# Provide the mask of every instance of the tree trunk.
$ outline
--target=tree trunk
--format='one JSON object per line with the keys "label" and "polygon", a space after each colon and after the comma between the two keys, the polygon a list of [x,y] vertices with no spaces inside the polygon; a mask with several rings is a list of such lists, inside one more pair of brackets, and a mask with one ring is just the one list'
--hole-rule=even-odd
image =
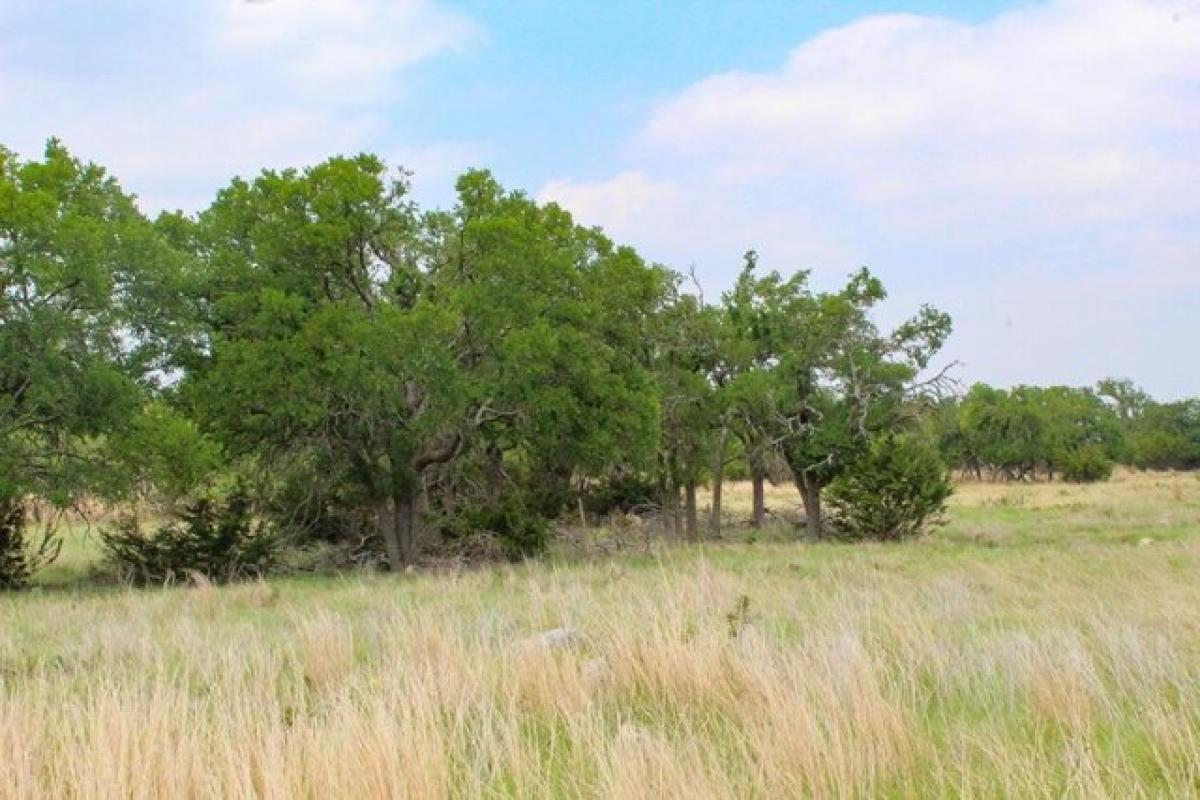
{"label": "tree trunk", "polygon": [[722,427],[713,466],[712,491],[712,497],[709,524],[710,536],[719,537],[721,532],[721,527],[723,476],[729,433],[728,427]]}
{"label": "tree trunk", "polygon": [[816,478],[806,472],[796,477],[796,483],[802,498],[805,510],[806,522],[805,538],[813,543],[822,537],[822,519],[820,495],[820,486]]}
{"label": "tree trunk", "polygon": [[697,537],[697,514],[696,483],[694,479],[689,479],[685,485],[685,532],[686,538],[690,541],[695,541]]}
{"label": "tree trunk", "polygon": [[678,498],[678,493],[676,488],[669,479],[663,479],[661,486],[661,515],[663,532],[672,537],[678,537],[678,525],[679,519],[677,514]]}
{"label": "tree trunk", "polygon": [[385,548],[389,570],[397,571],[403,560],[403,553],[398,525],[399,518],[396,513],[394,503],[384,500],[378,504],[376,509],[377,523]]}
{"label": "tree trunk", "polygon": [[414,495],[396,493],[389,502],[382,502],[377,510],[379,528],[383,539],[388,560],[389,569],[395,572],[412,563],[417,553],[421,532],[420,527],[421,493]]}
{"label": "tree trunk", "polygon": [[757,529],[763,527],[765,522],[765,503],[764,490],[765,476],[762,469],[759,465],[752,465],[753,504],[752,527]]}
{"label": "tree trunk", "polygon": [[412,500],[410,531],[412,546],[411,558],[415,558],[425,546],[423,521],[429,510],[429,497],[424,478],[421,478],[416,496]]}

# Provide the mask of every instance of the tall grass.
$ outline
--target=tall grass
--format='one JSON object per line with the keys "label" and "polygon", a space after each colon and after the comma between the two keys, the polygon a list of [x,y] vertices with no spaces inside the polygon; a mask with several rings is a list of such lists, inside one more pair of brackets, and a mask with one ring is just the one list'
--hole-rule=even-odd
{"label": "tall grass", "polygon": [[[289,580],[233,586],[80,593],[54,590],[0,599],[0,797],[683,797],[1088,797],[1195,796],[1200,784],[1200,482],[1190,476],[1128,476],[1099,488],[970,486],[956,502],[956,522],[929,540],[894,546],[743,544],[663,549],[652,555],[436,575]],[[564,625],[581,632],[569,647],[547,648],[535,634]]]}

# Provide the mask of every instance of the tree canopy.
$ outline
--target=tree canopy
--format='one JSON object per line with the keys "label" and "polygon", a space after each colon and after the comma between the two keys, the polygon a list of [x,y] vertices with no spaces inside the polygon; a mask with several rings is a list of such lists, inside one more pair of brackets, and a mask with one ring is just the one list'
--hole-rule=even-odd
{"label": "tree canopy", "polygon": [[119,429],[140,408],[164,353],[157,347],[168,310],[164,300],[180,260],[137,209],[134,201],[103,168],[74,159],[58,141],[51,140],[41,160],[24,161],[0,147],[0,501],[33,493],[61,506],[81,491],[113,491],[111,454],[105,451],[105,435]]}

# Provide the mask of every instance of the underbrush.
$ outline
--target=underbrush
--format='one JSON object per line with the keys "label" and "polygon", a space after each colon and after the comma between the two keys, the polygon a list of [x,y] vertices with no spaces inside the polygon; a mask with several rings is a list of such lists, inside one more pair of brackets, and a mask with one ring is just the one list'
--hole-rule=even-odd
{"label": "underbrush", "polygon": [[266,575],[278,564],[281,543],[274,531],[266,524],[255,519],[249,500],[244,495],[235,494],[223,501],[200,500],[187,507],[179,519],[148,532],[144,531],[136,517],[130,517],[100,532],[100,539],[107,565],[119,581],[136,585],[161,585],[175,583],[197,575],[207,580],[221,582]]}

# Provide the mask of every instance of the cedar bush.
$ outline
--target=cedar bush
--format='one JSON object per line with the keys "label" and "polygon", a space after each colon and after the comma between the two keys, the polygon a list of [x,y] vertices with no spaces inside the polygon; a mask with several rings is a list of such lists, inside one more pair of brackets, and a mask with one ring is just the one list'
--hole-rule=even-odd
{"label": "cedar bush", "polygon": [[461,550],[464,546],[469,551],[475,550],[480,537],[498,542],[507,559],[518,560],[540,554],[547,548],[551,534],[551,526],[549,521],[523,500],[519,493],[513,492],[494,499],[472,499],[442,514],[438,526],[443,542],[453,550]]}
{"label": "cedar bush", "polygon": [[188,506],[179,521],[148,534],[142,532],[133,520],[126,520],[100,534],[106,556],[121,581],[139,585],[168,584],[187,578],[192,572],[218,582],[265,575],[278,561],[280,542],[268,525],[254,521],[250,501],[243,493],[235,493],[223,502],[202,499]]}
{"label": "cedar bush", "polygon": [[909,434],[887,434],[875,440],[864,455],[844,473],[832,482],[827,491],[831,516],[831,527],[835,534],[848,539],[902,540],[918,536],[930,527],[941,523],[947,500],[953,491],[947,468],[934,446],[925,439]]}
{"label": "cedar bush", "polygon": [[653,477],[636,471],[617,471],[588,487],[582,495],[582,501],[587,513],[595,517],[605,517],[615,514],[635,513],[657,506],[661,500],[660,489]]}

